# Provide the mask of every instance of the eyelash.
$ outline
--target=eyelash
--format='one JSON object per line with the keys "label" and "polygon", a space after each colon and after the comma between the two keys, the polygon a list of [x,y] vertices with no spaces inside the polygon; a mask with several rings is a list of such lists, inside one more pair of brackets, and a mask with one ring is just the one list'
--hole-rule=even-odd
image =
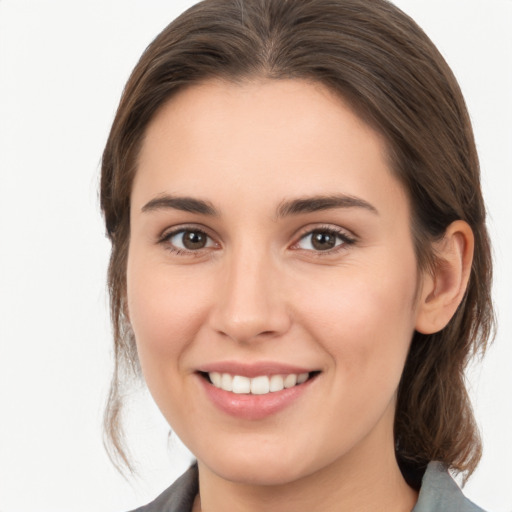
{"label": "eyelash", "polygon": [[189,256],[196,257],[204,254],[204,249],[211,249],[208,247],[200,248],[196,250],[184,249],[175,246],[171,243],[171,239],[176,236],[181,234],[183,235],[188,232],[198,234],[206,237],[207,241],[213,241],[213,238],[204,230],[197,227],[189,226],[190,227],[185,226],[165,233],[159,238],[158,243],[165,245],[170,252],[179,256]]}
{"label": "eyelash", "polygon": [[[336,254],[341,251],[345,250],[350,246],[356,243],[357,239],[349,234],[345,230],[331,226],[316,226],[313,228],[306,228],[299,238],[297,242],[292,245],[292,248],[297,248],[294,250],[301,250],[307,252],[314,257],[323,257]],[[308,237],[312,237],[314,233],[318,233],[335,237],[337,240],[342,242],[330,249],[324,250],[320,250],[302,249],[297,247],[300,242]]]}
{"label": "eyelash", "polygon": [[[344,230],[328,226],[315,226],[317,227],[305,229],[296,242],[291,247],[291,249],[303,251],[316,257],[320,257],[335,254],[342,250],[346,250],[348,246],[352,245],[358,241]],[[175,246],[169,241],[174,237],[181,234],[183,235],[188,232],[204,236],[210,241],[216,246],[219,246],[206,231],[197,227],[190,226],[190,227],[185,226],[165,233],[159,238],[158,243],[166,245],[167,250],[176,255],[197,257],[203,255],[205,249],[209,249],[212,247],[203,247],[196,250],[184,249]],[[331,249],[323,250],[301,249],[298,244],[309,236],[313,236],[314,232],[332,236],[342,241]]]}

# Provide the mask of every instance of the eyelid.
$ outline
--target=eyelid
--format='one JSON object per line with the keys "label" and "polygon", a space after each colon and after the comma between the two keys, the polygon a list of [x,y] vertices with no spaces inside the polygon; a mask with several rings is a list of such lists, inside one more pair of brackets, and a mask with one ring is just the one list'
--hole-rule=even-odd
{"label": "eyelid", "polygon": [[[310,225],[306,226],[300,230],[290,248],[294,250],[298,250],[303,251],[319,256],[325,255],[326,256],[347,248],[349,246],[357,242],[357,237],[350,231],[339,226],[328,224],[322,224],[318,225]],[[315,232],[325,232],[330,233],[340,238],[344,242],[330,249],[322,251],[321,250],[301,249],[298,245],[303,239],[309,235],[311,235]]]}
{"label": "eyelid", "polygon": [[[328,256],[340,251],[357,242],[357,236],[345,228],[336,225],[328,224],[310,224],[300,229],[294,238],[295,241],[288,247],[291,249],[306,252],[316,256]],[[195,256],[203,255],[205,251],[220,248],[220,244],[212,234],[210,229],[200,224],[186,224],[168,227],[158,236],[157,241],[158,244],[166,245],[168,250],[176,254],[183,254]],[[325,232],[330,233],[340,238],[342,242],[331,249],[323,250],[302,249],[298,246],[301,240],[315,232]],[[184,248],[177,247],[170,243],[170,239],[174,236],[187,231],[198,232],[204,234],[214,245],[193,250]]]}
{"label": "eyelid", "polygon": [[[187,224],[183,225],[179,225],[167,228],[158,236],[157,241],[158,244],[166,245],[169,251],[176,254],[184,254],[194,256],[202,255],[206,251],[221,247],[220,246],[215,237],[211,234],[209,229],[201,225],[195,224]],[[200,233],[206,236],[209,240],[213,242],[214,246],[209,246],[193,250],[174,246],[170,241],[171,238],[181,233],[187,232],[187,231]]]}

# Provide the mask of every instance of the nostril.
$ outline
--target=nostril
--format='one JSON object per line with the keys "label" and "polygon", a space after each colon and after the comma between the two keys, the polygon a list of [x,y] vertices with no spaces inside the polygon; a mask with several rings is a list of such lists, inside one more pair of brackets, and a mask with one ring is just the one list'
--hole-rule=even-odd
{"label": "nostril", "polygon": [[263,331],[258,335],[260,336],[264,336],[268,337],[272,336],[276,334],[275,331],[267,330],[268,331]]}

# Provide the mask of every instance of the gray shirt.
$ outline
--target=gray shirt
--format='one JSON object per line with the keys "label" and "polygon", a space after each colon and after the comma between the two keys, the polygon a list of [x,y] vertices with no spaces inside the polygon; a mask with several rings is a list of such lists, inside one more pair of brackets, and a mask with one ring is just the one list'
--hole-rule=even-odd
{"label": "gray shirt", "polygon": [[[412,512],[485,512],[465,497],[461,491],[442,464],[437,462],[430,462],[423,477],[418,501]],[[132,512],[190,512],[196,495],[198,491],[198,476],[197,467],[195,464],[177,480],[165,491],[151,503]]]}

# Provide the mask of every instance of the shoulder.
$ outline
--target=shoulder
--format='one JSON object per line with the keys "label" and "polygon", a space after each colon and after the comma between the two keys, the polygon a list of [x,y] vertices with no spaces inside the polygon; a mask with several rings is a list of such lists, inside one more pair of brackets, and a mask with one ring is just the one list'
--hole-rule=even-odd
{"label": "shoulder", "polygon": [[193,503],[198,491],[198,475],[197,466],[195,463],[167,489],[152,502],[131,512],[188,512],[192,510]]}
{"label": "shoulder", "polygon": [[466,498],[456,483],[452,478],[445,467],[440,462],[431,462],[428,466],[422,481],[419,497],[418,501],[412,512],[436,512],[440,511],[467,512],[485,512],[481,508],[476,505]]}

